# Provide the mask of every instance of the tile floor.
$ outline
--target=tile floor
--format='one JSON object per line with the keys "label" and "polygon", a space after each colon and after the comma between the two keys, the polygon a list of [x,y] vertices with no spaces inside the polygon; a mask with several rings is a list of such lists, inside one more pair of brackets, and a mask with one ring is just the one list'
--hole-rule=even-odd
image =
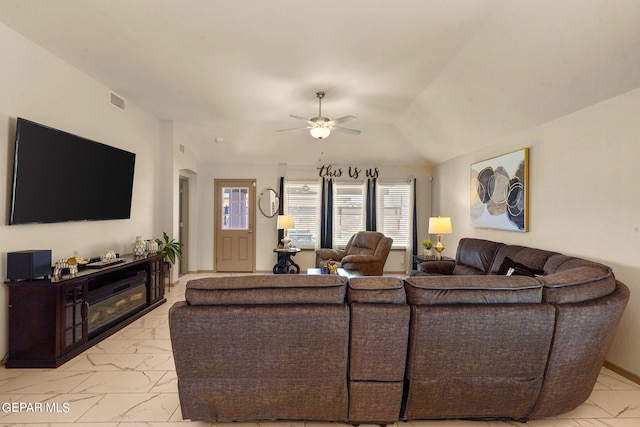
{"label": "tile floor", "polygon": [[[167,314],[169,308],[176,300],[183,300],[185,281],[197,275],[186,275],[166,293],[168,302],[57,369],[20,370],[0,368],[0,426],[37,425],[59,427],[66,426],[136,426],[165,427],[183,425],[211,426],[211,423],[188,423],[181,420],[175,373],[171,351]],[[526,425],[517,422],[471,421],[424,421],[398,422],[397,427],[501,427],[516,426],[549,427],[640,427],[640,386],[604,368],[589,400],[576,410],[553,419],[529,421]],[[340,423],[271,423],[231,423],[226,427],[340,427]]]}

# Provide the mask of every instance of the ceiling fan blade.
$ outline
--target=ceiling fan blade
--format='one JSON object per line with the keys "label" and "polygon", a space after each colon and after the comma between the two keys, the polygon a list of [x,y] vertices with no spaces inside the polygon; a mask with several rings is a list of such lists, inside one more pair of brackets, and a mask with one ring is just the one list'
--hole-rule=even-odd
{"label": "ceiling fan blade", "polygon": [[275,131],[277,132],[289,131],[296,130],[304,129],[308,129],[311,127],[298,127],[296,128],[279,129]]}
{"label": "ceiling fan blade", "polygon": [[290,115],[290,117],[303,121],[311,125],[315,124],[311,121],[312,120],[300,116],[294,115]]}
{"label": "ceiling fan blade", "polygon": [[331,120],[330,119],[330,124],[339,124],[351,121],[357,120],[357,118],[356,117],[352,115],[348,115],[343,117]]}
{"label": "ceiling fan blade", "polygon": [[354,135],[358,135],[362,132],[359,130],[341,127],[339,126],[332,126],[331,129],[337,131]]}

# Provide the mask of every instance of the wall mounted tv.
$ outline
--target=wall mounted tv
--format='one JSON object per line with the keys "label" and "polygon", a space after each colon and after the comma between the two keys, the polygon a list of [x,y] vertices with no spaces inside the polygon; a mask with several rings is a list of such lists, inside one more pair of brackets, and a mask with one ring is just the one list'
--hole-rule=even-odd
{"label": "wall mounted tv", "polygon": [[47,223],[120,219],[130,218],[135,160],[136,154],[45,126],[19,117],[17,121],[11,195],[8,224]]}

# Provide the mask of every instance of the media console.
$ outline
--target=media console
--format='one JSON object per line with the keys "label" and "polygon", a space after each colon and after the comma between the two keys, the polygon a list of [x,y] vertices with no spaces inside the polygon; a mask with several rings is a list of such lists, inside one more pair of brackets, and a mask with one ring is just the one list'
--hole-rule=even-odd
{"label": "media console", "polygon": [[9,290],[9,349],[6,368],[53,368],[59,366],[165,302],[164,293],[164,255],[155,255],[143,258],[126,255],[123,262],[98,270],[83,269],[74,278],[64,274],[61,279],[47,279],[7,282]]}

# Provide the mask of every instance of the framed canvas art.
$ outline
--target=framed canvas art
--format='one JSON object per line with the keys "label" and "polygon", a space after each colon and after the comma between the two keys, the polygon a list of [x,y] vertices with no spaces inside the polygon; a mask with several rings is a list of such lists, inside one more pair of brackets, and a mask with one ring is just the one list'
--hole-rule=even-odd
{"label": "framed canvas art", "polygon": [[471,225],[475,227],[490,228],[511,231],[528,232],[528,160],[529,148],[523,149],[478,162],[471,165],[470,212]]}

